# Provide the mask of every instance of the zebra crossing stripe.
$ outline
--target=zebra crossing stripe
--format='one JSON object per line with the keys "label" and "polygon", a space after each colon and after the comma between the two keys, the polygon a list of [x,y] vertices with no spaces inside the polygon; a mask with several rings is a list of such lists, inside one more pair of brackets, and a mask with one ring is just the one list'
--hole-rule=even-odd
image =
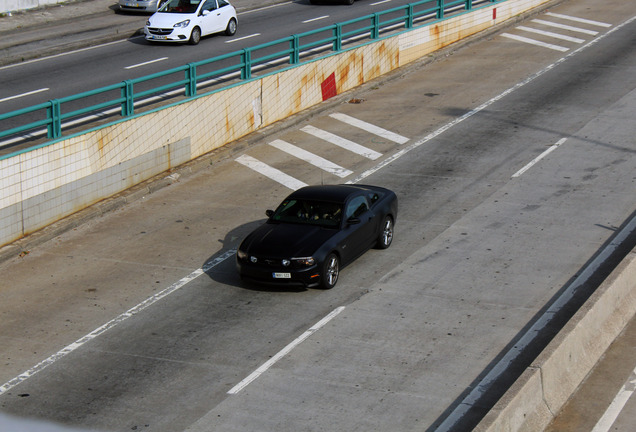
{"label": "zebra crossing stripe", "polygon": [[394,142],[400,144],[406,143],[410,139],[377,126],[358,119],[342,113],[335,113],[330,115],[330,117],[339,120],[352,126],[356,127]]}
{"label": "zebra crossing stripe", "polygon": [[342,148],[360,155],[372,160],[376,160],[382,156],[382,154],[371,149],[365,147],[354,142],[338,136],[329,132],[316,128],[310,125],[308,125],[300,129],[302,131],[324,140]]}
{"label": "zebra crossing stripe", "polygon": [[289,188],[293,190],[296,190],[308,185],[292,177],[279,170],[268,165],[250,156],[244,154],[237,158],[236,161],[245,166]]}
{"label": "zebra crossing stripe", "polygon": [[533,19],[532,22],[566,30],[577,32],[594,36],[598,34],[599,32],[571,26],[538,19]]}
{"label": "zebra crossing stripe", "polygon": [[554,17],[569,20],[586,24],[607,28],[611,27],[613,25],[607,23],[596,21],[575,17],[570,16],[556,13],[549,12],[545,14],[552,17]]}
{"label": "zebra crossing stripe", "polygon": [[335,175],[341,178],[351,175],[353,172],[317,155],[282,140],[275,140],[269,143],[272,146],[276,148],[311,164],[325,171]]}
{"label": "zebra crossing stripe", "polygon": [[502,36],[511,39],[530,44],[558,51],[564,52],[569,50],[569,48],[557,45],[547,43],[543,42],[533,39],[515,35],[507,33],[503,33]]}
{"label": "zebra crossing stripe", "polygon": [[576,38],[548,31],[544,31],[536,29],[523,26],[518,26],[517,29],[524,31],[542,35],[554,38],[571,42],[576,43],[582,43],[586,41],[584,39]]}

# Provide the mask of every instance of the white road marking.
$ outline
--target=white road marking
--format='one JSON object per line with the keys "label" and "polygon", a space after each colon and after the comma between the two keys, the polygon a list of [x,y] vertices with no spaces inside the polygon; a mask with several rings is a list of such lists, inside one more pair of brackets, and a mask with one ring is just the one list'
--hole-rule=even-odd
{"label": "white road marking", "polygon": [[300,336],[285,347],[247,377],[227,392],[229,394],[236,394],[252,382],[293,349],[326,324],[345,309],[345,306],[340,306],[333,311]]}
{"label": "white road marking", "polygon": [[47,91],[50,89],[48,88],[41,88],[43,89],[33,90],[35,91],[26,92],[21,94],[8,97],[1,99],[0,98],[0,103],[3,102],[23,97],[42,92]]}
{"label": "white road marking", "polygon": [[316,21],[325,19],[329,17],[329,15],[325,15],[327,16],[323,16],[307,20],[301,22],[304,23],[310,23]]}
{"label": "white road marking", "polygon": [[596,424],[591,432],[608,432],[618,417],[628,401],[633,394],[636,387],[636,368],[635,368],[625,384],[617,394],[603,415]]}
{"label": "white road marking", "polygon": [[538,19],[533,19],[532,22],[558,28],[590,35],[597,35],[599,32],[571,26]]}
{"label": "white road marking", "polygon": [[312,153],[301,148],[293,145],[282,140],[276,140],[268,144],[274,147],[289,154],[305,161],[323,170],[342,178],[346,177],[354,173],[353,172],[338,165],[330,161]]}
{"label": "white road marking", "polygon": [[546,15],[554,17],[573,21],[592,25],[602,27],[608,28],[613,25],[607,23],[586,19],[571,16],[557,13],[548,12]]}
{"label": "white road marking", "polygon": [[256,33],[250,35],[226,41],[225,43],[231,43],[244,40],[247,39],[259,36],[261,35],[260,33]]}
{"label": "white road marking", "polygon": [[384,0],[377,2],[369,4],[372,6],[378,5],[390,2],[392,0]]}
{"label": "white road marking", "polygon": [[558,51],[564,52],[569,50],[569,48],[557,45],[547,43],[543,42],[533,39],[507,33],[503,33],[502,36],[511,39],[530,44]]}
{"label": "white road marking", "polygon": [[342,113],[334,113],[329,116],[348,124],[384,138],[402,145],[410,139],[382,128],[350,116]]}
{"label": "white road marking", "polygon": [[301,128],[301,131],[305,132],[331,143],[342,148],[365,157],[372,160],[378,159],[382,154],[371,149],[365,147],[354,142],[338,136],[329,132],[316,128],[310,125]]}
{"label": "white road marking", "polygon": [[296,190],[308,185],[292,177],[279,170],[268,165],[250,156],[244,154],[237,158],[236,161],[260,174],[273,180],[293,190]]}
{"label": "white road marking", "polygon": [[229,250],[224,253],[201,268],[194,271],[187,276],[160,292],[142,302],[83,337],[74,342],[55,354],[44,360],[32,368],[20,374],[0,387],[0,396],[4,393],[55,363],[57,361],[124,321],[132,317],[158,301],[166,297],[221,263],[227,259],[235,255],[236,250]]}
{"label": "white road marking", "polygon": [[124,69],[128,69],[127,70],[143,66],[151,64],[162,61],[168,59],[168,57],[164,57],[160,58],[137,64],[125,67]]}
{"label": "white road marking", "polygon": [[567,138],[563,138],[551,146],[519,171],[512,175],[512,179],[520,176],[542,159],[557,148],[567,140]]}
{"label": "white road marking", "polygon": [[523,26],[519,26],[515,28],[523,31],[530,32],[550,37],[576,43],[582,43],[586,41],[583,39],[568,36],[552,32],[540,30]]}

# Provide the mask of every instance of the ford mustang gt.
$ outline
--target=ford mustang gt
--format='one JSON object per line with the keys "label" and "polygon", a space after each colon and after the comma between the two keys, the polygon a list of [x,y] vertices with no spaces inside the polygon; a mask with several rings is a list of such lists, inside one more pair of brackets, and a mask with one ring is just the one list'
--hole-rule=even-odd
{"label": "ford mustang gt", "polygon": [[304,187],[294,192],[284,199],[275,211],[267,210],[268,220],[244,239],[237,251],[237,268],[242,279],[264,284],[296,285],[329,289],[335,286],[338,280],[340,269],[374,246],[381,249],[387,249],[392,243],[394,226],[397,217],[398,203],[396,194],[386,188],[361,185],[326,185]]}

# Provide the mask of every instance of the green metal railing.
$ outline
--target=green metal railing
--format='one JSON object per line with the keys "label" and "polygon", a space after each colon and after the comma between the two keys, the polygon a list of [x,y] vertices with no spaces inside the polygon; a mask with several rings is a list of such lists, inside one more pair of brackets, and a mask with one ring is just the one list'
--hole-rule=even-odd
{"label": "green metal railing", "polygon": [[[383,32],[399,27],[407,30],[413,28],[416,22],[427,20],[421,25],[430,25],[449,15],[468,11],[507,0],[433,0],[434,7],[423,8],[432,1],[424,0],[299,34],[171,69],[74,95],[61,98],[0,115],[0,122],[14,119],[34,113],[46,113],[46,117],[23,125],[0,131],[0,139],[46,129],[47,139],[61,139],[66,121],[81,119],[84,115],[103,116],[104,109],[112,115],[127,117],[134,115],[136,104],[148,103],[148,97],[160,97],[167,92],[177,92],[187,98],[197,97],[197,89],[208,80],[235,81],[214,90],[220,90],[236,84],[235,79],[244,81],[253,79],[255,71],[266,69],[274,64],[286,63],[290,65],[298,65],[308,61],[302,58],[315,55],[315,51],[335,53],[362,45],[369,40],[377,40]],[[136,91],[138,87],[155,80],[165,79],[176,74],[182,74],[183,79],[172,80],[158,86]],[[69,111],[62,110],[72,102],[85,101],[101,97],[108,99]],[[205,66],[220,65],[211,71],[203,72]],[[229,60],[231,65],[220,67],[221,63]],[[91,119],[83,119],[82,123],[90,123]],[[111,92],[120,96],[113,99]]]}

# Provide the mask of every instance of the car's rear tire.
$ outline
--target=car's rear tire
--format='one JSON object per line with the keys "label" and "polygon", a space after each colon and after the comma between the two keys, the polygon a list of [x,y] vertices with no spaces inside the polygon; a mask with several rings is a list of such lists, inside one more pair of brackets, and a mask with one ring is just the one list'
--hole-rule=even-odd
{"label": "car's rear tire", "polygon": [[392,242],[393,236],[393,220],[390,216],[386,216],[383,222],[379,236],[377,242],[377,248],[381,249],[385,249],[389,248]]}
{"label": "car's rear tire", "polygon": [[228,23],[228,24],[225,31],[225,35],[229,36],[233,36],[236,33],[237,29],[237,23],[235,19],[233,17]]}
{"label": "car's rear tire", "polygon": [[334,253],[330,253],[327,257],[323,264],[320,275],[321,277],[319,288],[324,289],[329,289],[333,288],[336,284],[338,279],[340,266],[339,257]]}
{"label": "car's rear tire", "polygon": [[199,27],[194,27],[191,33],[190,39],[189,40],[189,44],[193,45],[197,45],[200,41],[201,37],[201,31]]}

